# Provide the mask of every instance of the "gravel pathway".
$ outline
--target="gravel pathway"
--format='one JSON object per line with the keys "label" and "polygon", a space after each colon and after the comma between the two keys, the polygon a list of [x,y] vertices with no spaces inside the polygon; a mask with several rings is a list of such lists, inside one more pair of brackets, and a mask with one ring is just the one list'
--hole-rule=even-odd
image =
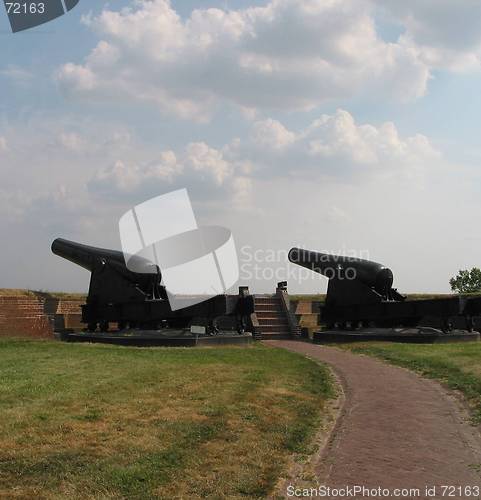
{"label": "gravel pathway", "polygon": [[[472,492],[464,487],[481,486],[480,468],[481,462],[481,440],[477,429],[469,424],[469,416],[459,401],[434,381],[423,378],[408,370],[390,365],[366,356],[356,355],[336,348],[295,341],[269,341],[269,345],[285,348],[329,364],[341,380],[345,394],[345,402],[335,429],[316,470],[317,483],[335,488],[358,485],[370,488],[385,488],[390,490],[391,499],[396,496],[395,488],[419,488],[419,495],[415,490],[402,498],[479,498],[475,488]],[[369,498],[364,494],[353,496],[327,496],[327,498]],[[443,491],[442,485],[457,487]],[[430,491],[426,495],[426,487],[431,487]]]}

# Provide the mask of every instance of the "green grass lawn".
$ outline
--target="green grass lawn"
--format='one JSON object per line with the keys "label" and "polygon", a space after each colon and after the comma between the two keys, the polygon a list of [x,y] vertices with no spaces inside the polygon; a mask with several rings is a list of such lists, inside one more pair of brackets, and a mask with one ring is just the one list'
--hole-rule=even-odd
{"label": "green grass lawn", "polygon": [[452,389],[458,390],[462,392],[470,404],[474,422],[478,424],[481,423],[481,342],[468,343],[432,344],[425,345],[376,342],[365,342],[367,343],[344,344],[340,347],[349,349],[356,353],[360,353],[375,356],[391,363],[411,369],[425,376],[439,380]]}
{"label": "green grass lawn", "polygon": [[215,348],[211,349],[153,348],[144,349],[99,345],[0,339],[0,498],[199,498],[264,498],[281,474],[290,455],[309,451],[311,439],[322,416],[323,405],[333,394],[332,382],[325,368],[301,356],[286,351],[258,345],[246,348]]}

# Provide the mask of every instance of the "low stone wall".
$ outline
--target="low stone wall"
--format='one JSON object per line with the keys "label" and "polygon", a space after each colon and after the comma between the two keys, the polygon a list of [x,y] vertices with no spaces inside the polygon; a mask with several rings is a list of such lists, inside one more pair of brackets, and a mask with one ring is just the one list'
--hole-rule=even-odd
{"label": "low stone wall", "polygon": [[85,302],[85,300],[59,299],[52,297],[48,297],[46,300],[46,310],[53,319],[54,321],[54,330],[57,331],[72,330],[76,331],[84,328],[84,326],[81,322],[82,312],[81,307]]}
{"label": "low stone wall", "polygon": [[308,337],[312,337],[313,332],[319,330],[319,309],[320,301],[317,301],[309,299],[291,299],[290,302],[291,311],[295,314],[297,320],[303,334],[307,333]]}
{"label": "low stone wall", "polygon": [[58,298],[49,294],[37,292],[25,292],[25,294],[6,295],[0,295],[0,336],[9,337],[46,338],[53,338],[54,331],[69,330],[79,330],[84,326],[80,323],[81,315],[81,305],[85,302],[81,300],[74,300]]}

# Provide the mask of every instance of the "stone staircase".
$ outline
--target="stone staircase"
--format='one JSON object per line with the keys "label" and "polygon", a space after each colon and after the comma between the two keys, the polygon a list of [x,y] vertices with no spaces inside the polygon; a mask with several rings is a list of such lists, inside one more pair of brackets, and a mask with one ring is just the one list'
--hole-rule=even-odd
{"label": "stone staircase", "polygon": [[287,317],[282,307],[279,297],[275,295],[255,295],[255,312],[259,323],[258,332],[261,339],[286,339],[291,338],[291,334]]}

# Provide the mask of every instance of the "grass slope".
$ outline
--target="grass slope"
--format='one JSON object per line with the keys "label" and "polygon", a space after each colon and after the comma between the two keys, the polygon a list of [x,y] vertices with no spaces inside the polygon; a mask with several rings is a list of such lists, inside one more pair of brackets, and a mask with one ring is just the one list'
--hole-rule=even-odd
{"label": "grass slope", "polygon": [[264,498],[274,484],[290,454],[306,452],[321,415],[322,406],[333,394],[329,373],[325,368],[305,358],[286,351],[257,345],[249,348],[189,349],[139,348],[0,339],[0,498],[171,498],[183,496],[187,498]]}
{"label": "grass slope", "polygon": [[70,300],[85,300],[86,295],[81,293],[65,292],[51,292],[40,290],[14,289],[0,288],[0,297],[27,297],[31,298],[36,297],[49,297],[57,299]]}
{"label": "grass slope", "polygon": [[374,342],[367,342],[359,344],[346,344],[341,346],[351,350],[356,353],[371,355],[415,371],[425,376],[439,380],[450,388],[461,391],[465,396],[471,405],[474,423],[481,423],[481,342],[467,343],[437,344],[427,345]]}

